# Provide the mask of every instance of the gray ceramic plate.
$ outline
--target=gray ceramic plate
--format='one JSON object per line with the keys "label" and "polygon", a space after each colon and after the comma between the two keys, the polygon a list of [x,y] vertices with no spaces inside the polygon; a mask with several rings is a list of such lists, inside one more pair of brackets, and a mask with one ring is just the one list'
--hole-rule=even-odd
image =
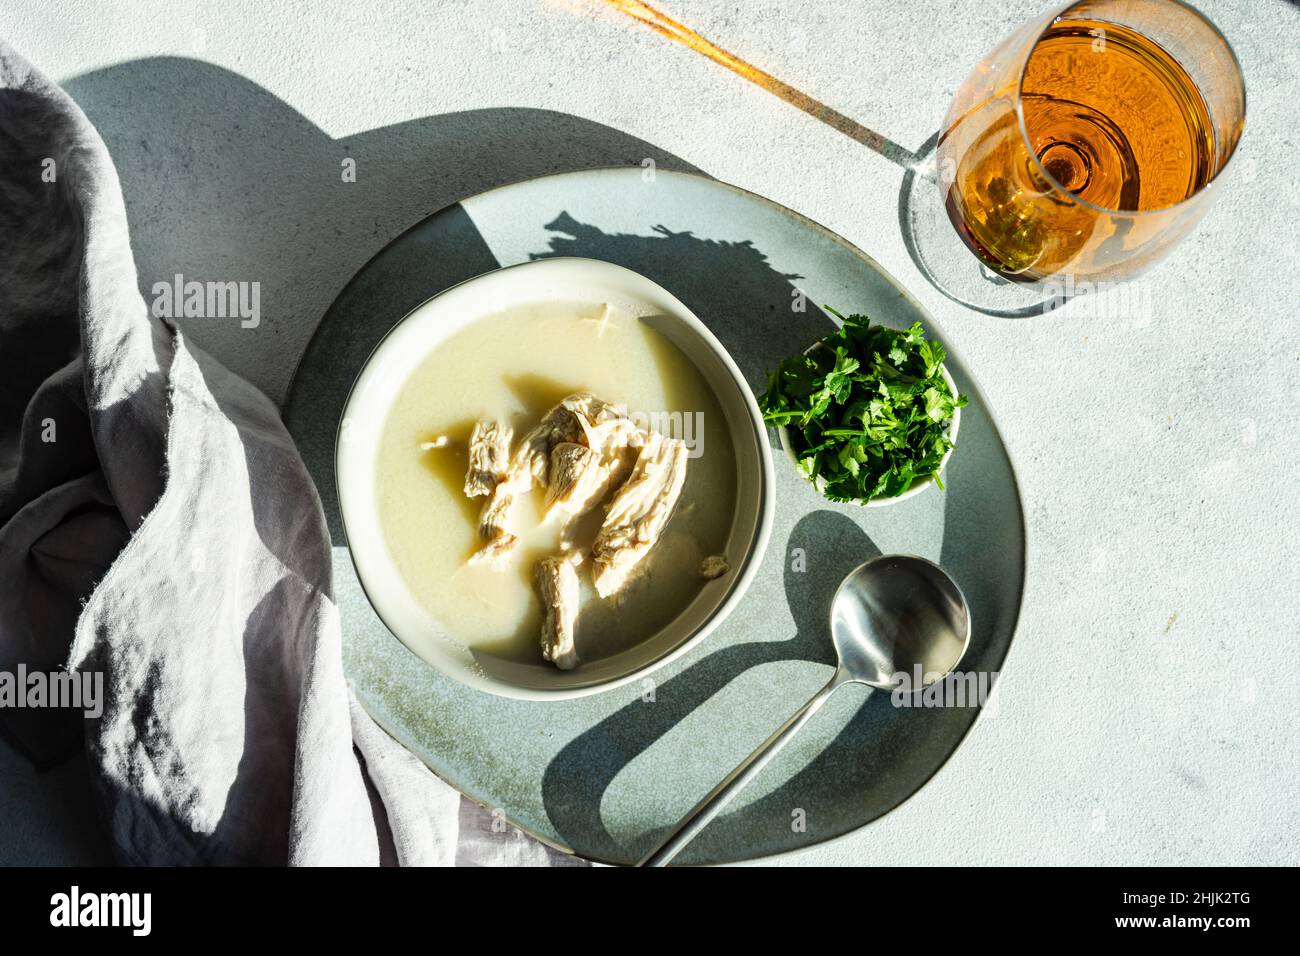
{"label": "gray ceramic plate", "polygon": [[[328,311],[303,358],[286,406],[286,421],[317,483],[334,540],[335,597],[343,619],[345,667],[363,703],[381,724],[453,786],[541,839],[594,860],[632,862],[828,678],[832,652],[825,625],[830,598],[845,572],[880,552],[908,552],[935,559],[959,582],[973,610],[974,634],[962,671],[998,671],[1010,645],[1020,607],[1025,571],[1024,520],[1012,466],[980,389],[956,354],[947,366],[971,401],[962,418],[960,445],[945,470],[946,493],[933,489],[888,509],[828,504],[782,460],[777,461],[777,514],[768,554],[744,601],[705,642],[646,681],[591,697],[551,703],[512,700],[469,689],[426,665],[386,630],[365,600],[343,543],[333,481],[334,438],[344,400],[361,365],[390,326],[431,295],[491,269],[540,257],[575,256],[609,260],[644,274],[677,296],[715,332],[757,392],[779,359],[802,350],[834,327],[816,304],[827,303],[901,327],[917,319],[942,338],[929,314],[871,259],[826,229],[767,200],[704,177],[661,170],[647,183],[638,167],[555,175],[494,190],[438,212],[397,239],[362,269]],[[740,797],[678,859],[694,863],[744,860],[808,846],[868,824],[915,793],[953,753],[979,714],[975,707],[896,709],[886,695],[854,686],[841,691]],[[806,311],[791,308],[803,292]]]}

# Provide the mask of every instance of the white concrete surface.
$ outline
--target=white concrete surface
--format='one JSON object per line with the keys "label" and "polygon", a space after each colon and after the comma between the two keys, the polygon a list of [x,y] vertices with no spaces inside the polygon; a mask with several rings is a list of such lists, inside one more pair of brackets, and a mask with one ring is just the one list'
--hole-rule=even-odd
{"label": "white concrete surface", "polygon": [[[101,129],[122,171],[143,286],[181,271],[194,277],[261,281],[263,321],[255,330],[217,321],[186,326],[192,336],[280,401],[314,323],[357,267],[407,226],[454,199],[526,175],[665,155],[788,205],[836,230],[877,258],[931,308],[984,386],[1020,470],[1033,555],[1024,616],[1003,677],[1000,715],[986,718],[937,778],[909,803],[867,830],[783,860],[792,863],[1300,863],[1300,751],[1296,746],[1297,624],[1300,620],[1295,436],[1300,425],[1300,181],[1293,161],[1300,134],[1300,8],[1281,0],[1200,0],[1237,49],[1246,74],[1250,111],[1234,177],[1199,231],[1147,277],[1156,310],[1150,322],[1082,318],[1074,309],[1029,322],[989,318],[955,306],[928,286],[905,251],[896,220],[901,168],[872,150],[593,0],[273,4],[235,2],[151,4],[8,0],[0,17],[0,34],[73,93]],[[933,134],[962,75],[1007,31],[1048,6],[1040,0],[988,4],[967,0],[747,0],[660,0],[658,5],[714,41],[912,151]],[[0,862],[86,861],[102,858],[79,768],[38,776],[0,744]],[[339,162],[357,155],[357,192],[338,198]]]}

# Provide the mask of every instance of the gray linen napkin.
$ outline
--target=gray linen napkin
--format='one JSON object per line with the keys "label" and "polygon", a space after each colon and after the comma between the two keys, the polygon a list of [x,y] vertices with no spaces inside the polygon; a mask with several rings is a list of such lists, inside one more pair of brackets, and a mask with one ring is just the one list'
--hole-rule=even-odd
{"label": "gray linen napkin", "polygon": [[0,41],[0,670],[67,668],[104,675],[104,710],[97,720],[66,712],[0,710],[0,729],[35,761],[49,763],[84,739],[102,817],[121,861],[140,864],[470,864],[559,862],[558,855],[515,832],[495,833],[485,813],[462,799],[380,729],[356,703],[342,673],[340,619],[330,596],[329,543],[315,490],[274,406],[260,392],[190,344],[172,323],[152,317],[138,287],[119,182],[102,140],[73,101]]}

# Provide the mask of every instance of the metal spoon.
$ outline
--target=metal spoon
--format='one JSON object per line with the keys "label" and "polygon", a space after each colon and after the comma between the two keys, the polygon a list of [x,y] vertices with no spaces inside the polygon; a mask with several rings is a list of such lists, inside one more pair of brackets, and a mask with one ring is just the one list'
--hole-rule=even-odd
{"label": "metal spoon", "polygon": [[[941,568],[924,558],[892,554],[872,559],[852,571],[837,589],[830,612],[831,634],[839,661],[833,678],[701,801],[638,865],[666,866],[766,764],[782,748],[838,688],[853,681],[881,689],[893,690],[903,674],[914,692],[944,677],[957,666],[971,638],[970,612],[961,590]],[[915,672],[920,666],[921,686],[916,686]]]}

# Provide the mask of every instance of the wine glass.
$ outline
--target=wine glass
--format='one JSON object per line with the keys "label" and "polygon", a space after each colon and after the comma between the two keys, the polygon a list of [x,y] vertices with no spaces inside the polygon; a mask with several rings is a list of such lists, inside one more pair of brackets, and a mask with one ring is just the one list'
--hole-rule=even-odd
{"label": "wine glass", "polygon": [[1243,130],[1245,113],[1245,83],[1232,48],[1208,19],[1181,0],[1081,0],[1021,27],[984,58],[959,89],[941,128],[931,160],[911,177],[905,219],[912,251],[932,282],[951,298],[987,313],[1030,316],[1057,306],[1079,288],[1127,281],[1166,255],[1206,213]]}

